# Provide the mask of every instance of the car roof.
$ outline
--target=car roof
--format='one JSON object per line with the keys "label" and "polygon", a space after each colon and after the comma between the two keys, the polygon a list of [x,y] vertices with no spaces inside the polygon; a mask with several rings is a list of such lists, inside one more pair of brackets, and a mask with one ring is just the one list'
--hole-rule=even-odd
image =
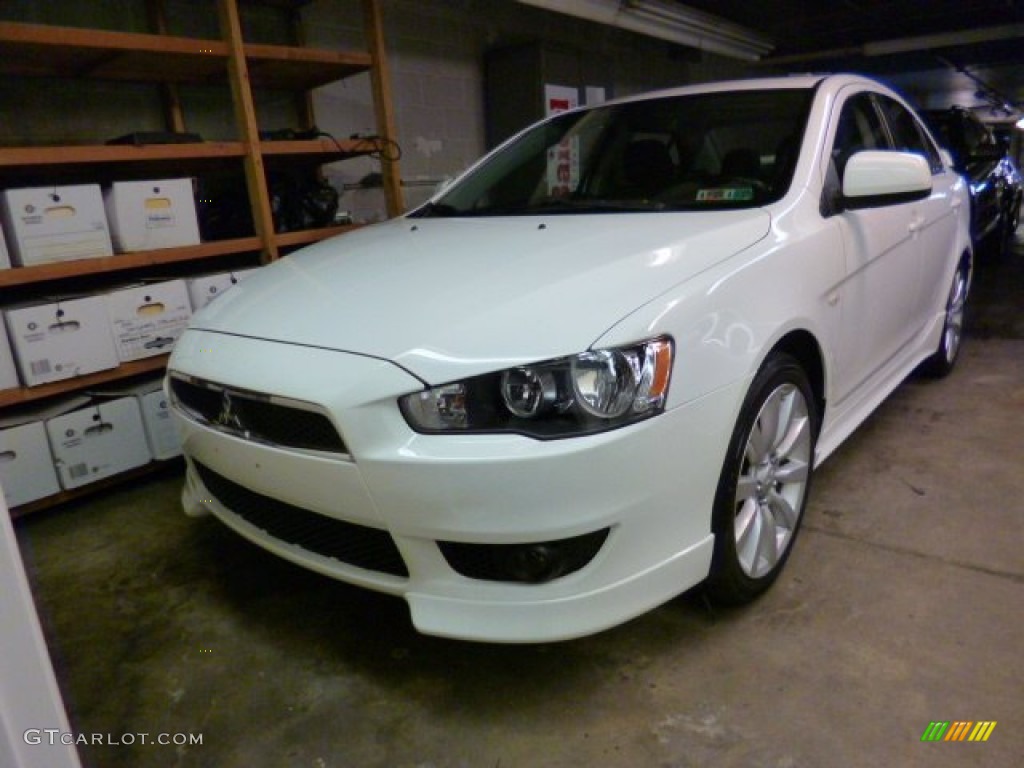
{"label": "car roof", "polygon": [[832,90],[851,84],[866,85],[892,91],[878,81],[862,75],[852,74],[812,74],[740,79],[702,83],[644,93],[612,100],[609,104],[622,103],[677,96],[750,90],[814,89],[826,84]]}

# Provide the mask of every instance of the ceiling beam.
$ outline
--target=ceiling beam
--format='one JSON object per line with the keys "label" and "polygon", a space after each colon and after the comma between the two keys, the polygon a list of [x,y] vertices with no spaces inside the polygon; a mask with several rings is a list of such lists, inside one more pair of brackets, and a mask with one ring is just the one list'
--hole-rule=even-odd
{"label": "ceiling beam", "polygon": [[801,63],[812,61],[854,57],[859,56],[870,57],[926,51],[1024,38],[1024,24],[1009,24],[954,32],[867,42],[862,45],[762,59],[765,64],[782,65]]}
{"label": "ceiling beam", "polygon": [[774,48],[773,43],[761,34],[717,16],[694,10],[682,5],[655,0],[519,0],[519,2],[553,12],[569,15],[651,37],[729,57],[755,62]]}

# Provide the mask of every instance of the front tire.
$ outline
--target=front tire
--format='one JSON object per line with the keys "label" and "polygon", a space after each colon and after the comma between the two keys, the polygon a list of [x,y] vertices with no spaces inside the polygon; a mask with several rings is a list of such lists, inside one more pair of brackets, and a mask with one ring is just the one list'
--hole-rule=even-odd
{"label": "front tire", "polygon": [[942,333],[938,347],[934,353],[922,363],[920,369],[922,373],[933,378],[946,377],[954,369],[962,346],[966,303],[968,296],[971,279],[971,261],[969,256],[965,256],[958,265],[947,300]]}
{"label": "front tire", "polygon": [[713,514],[714,550],[707,588],[710,597],[719,603],[736,604],[748,602],[769,588],[783,568],[800,525],[810,485],[819,420],[815,398],[805,372],[793,357],[778,352],[770,356],[756,375],[740,411],[719,482]]}

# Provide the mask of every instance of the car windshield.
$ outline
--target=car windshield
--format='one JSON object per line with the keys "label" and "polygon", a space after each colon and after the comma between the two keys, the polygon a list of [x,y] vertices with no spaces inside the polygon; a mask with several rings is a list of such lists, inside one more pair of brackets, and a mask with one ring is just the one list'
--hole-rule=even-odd
{"label": "car windshield", "polygon": [[810,89],[775,89],[726,92],[658,98],[615,104],[558,115],[528,130],[488,159],[441,196],[412,214],[417,217],[492,216],[750,208],[779,200],[789,188],[813,93]]}

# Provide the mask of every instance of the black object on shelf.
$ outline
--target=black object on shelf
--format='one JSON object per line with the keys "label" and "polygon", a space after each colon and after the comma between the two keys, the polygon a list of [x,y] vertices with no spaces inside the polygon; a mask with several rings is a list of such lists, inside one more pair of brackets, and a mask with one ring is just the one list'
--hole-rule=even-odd
{"label": "black object on shelf", "polygon": [[130,145],[139,146],[157,144],[187,144],[204,142],[199,133],[185,132],[159,131],[136,131],[108,140],[105,144],[112,145]]}

